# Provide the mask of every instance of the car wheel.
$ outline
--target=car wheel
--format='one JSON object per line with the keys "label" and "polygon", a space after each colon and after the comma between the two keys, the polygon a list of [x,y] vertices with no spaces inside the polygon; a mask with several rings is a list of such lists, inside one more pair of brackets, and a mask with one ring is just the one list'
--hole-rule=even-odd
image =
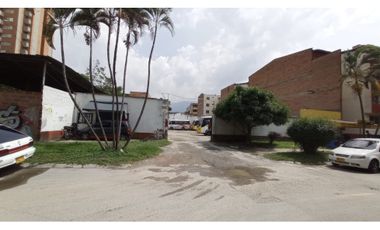
{"label": "car wheel", "polygon": [[339,165],[335,163],[332,163],[333,168],[334,167],[338,167]]}
{"label": "car wheel", "polygon": [[379,171],[379,161],[375,160],[372,160],[369,165],[368,168],[369,172],[372,173],[378,173]]}

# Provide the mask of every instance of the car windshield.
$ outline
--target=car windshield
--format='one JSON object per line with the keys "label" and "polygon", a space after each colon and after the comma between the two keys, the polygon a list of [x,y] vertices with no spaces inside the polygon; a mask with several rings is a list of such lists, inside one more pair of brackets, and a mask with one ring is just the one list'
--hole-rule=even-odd
{"label": "car windshield", "polygon": [[376,148],[378,142],[377,141],[367,140],[351,140],[346,142],[341,146],[344,147],[349,148],[366,149],[371,150]]}
{"label": "car windshield", "polygon": [[0,126],[0,143],[3,143],[16,140],[21,139],[26,137],[27,136],[15,130],[9,128],[5,126]]}

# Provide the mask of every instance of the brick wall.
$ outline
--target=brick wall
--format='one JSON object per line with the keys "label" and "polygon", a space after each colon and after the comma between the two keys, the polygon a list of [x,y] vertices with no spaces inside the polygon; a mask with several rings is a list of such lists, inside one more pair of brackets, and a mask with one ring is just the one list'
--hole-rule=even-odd
{"label": "brick wall", "polygon": [[41,110],[42,94],[39,92],[35,92],[16,90],[10,90],[2,89],[0,93],[0,122],[9,126],[15,128],[20,131],[32,136],[35,140],[39,140],[40,130],[41,114]]}
{"label": "brick wall", "polygon": [[278,98],[290,107],[292,116],[299,116],[300,109],[307,108],[336,111],[341,111],[341,93],[339,80],[341,76],[341,67],[340,50],[329,53],[329,52],[314,51],[309,49],[275,59],[271,62],[253,74],[249,78],[249,86],[255,86],[269,90]]}
{"label": "brick wall", "polygon": [[236,84],[232,84],[226,87],[221,90],[221,100],[225,99],[236,87]]}

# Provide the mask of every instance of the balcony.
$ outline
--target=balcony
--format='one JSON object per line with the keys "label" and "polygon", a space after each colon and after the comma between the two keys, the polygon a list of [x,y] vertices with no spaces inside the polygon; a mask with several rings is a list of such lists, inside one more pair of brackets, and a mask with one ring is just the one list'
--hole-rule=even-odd
{"label": "balcony", "polygon": [[21,49],[20,53],[23,54],[29,54],[29,53],[28,49],[23,49],[25,48]]}
{"label": "balcony", "polygon": [[0,17],[0,26],[4,24],[2,23],[4,22]]}
{"label": "balcony", "polygon": [[32,26],[32,19],[28,18],[24,18],[24,25],[30,26],[31,24]]}
{"label": "balcony", "polygon": [[29,41],[30,39],[30,34],[27,34],[23,33],[22,38],[22,40]]}
{"label": "balcony", "polygon": [[26,8],[24,15],[26,18],[32,18],[33,14],[33,12],[31,10],[27,9]]}
{"label": "balcony", "polygon": [[31,31],[31,27],[29,26],[24,26],[23,31],[25,33],[30,33]]}
{"label": "balcony", "polygon": [[0,12],[0,18],[4,17],[4,13],[1,9]]}
{"label": "balcony", "polygon": [[23,41],[22,43],[22,47],[25,48],[29,48],[30,44],[28,41]]}

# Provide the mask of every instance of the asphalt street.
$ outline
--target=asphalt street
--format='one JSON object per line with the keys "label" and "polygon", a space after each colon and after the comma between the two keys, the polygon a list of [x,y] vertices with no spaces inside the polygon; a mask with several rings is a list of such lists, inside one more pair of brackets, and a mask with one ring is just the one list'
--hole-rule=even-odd
{"label": "asphalt street", "polygon": [[157,157],[122,167],[112,168],[94,166],[42,165],[35,167],[14,167],[0,170],[0,220],[29,221],[71,221],[183,221],[187,220],[206,221],[231,221],[235,220],[250,221],[305,221],[335,221],[380,220],[380,174],[369,174],[365,171],[327,166],[307,166],[286,162],[273,161],[263,158],[261,154],[248,153],[230,146],[220,146],[209,142],[209,137],[201,136],[191,131],[172,131],[168,134],[172,144],[164,148],[164,152]]}

